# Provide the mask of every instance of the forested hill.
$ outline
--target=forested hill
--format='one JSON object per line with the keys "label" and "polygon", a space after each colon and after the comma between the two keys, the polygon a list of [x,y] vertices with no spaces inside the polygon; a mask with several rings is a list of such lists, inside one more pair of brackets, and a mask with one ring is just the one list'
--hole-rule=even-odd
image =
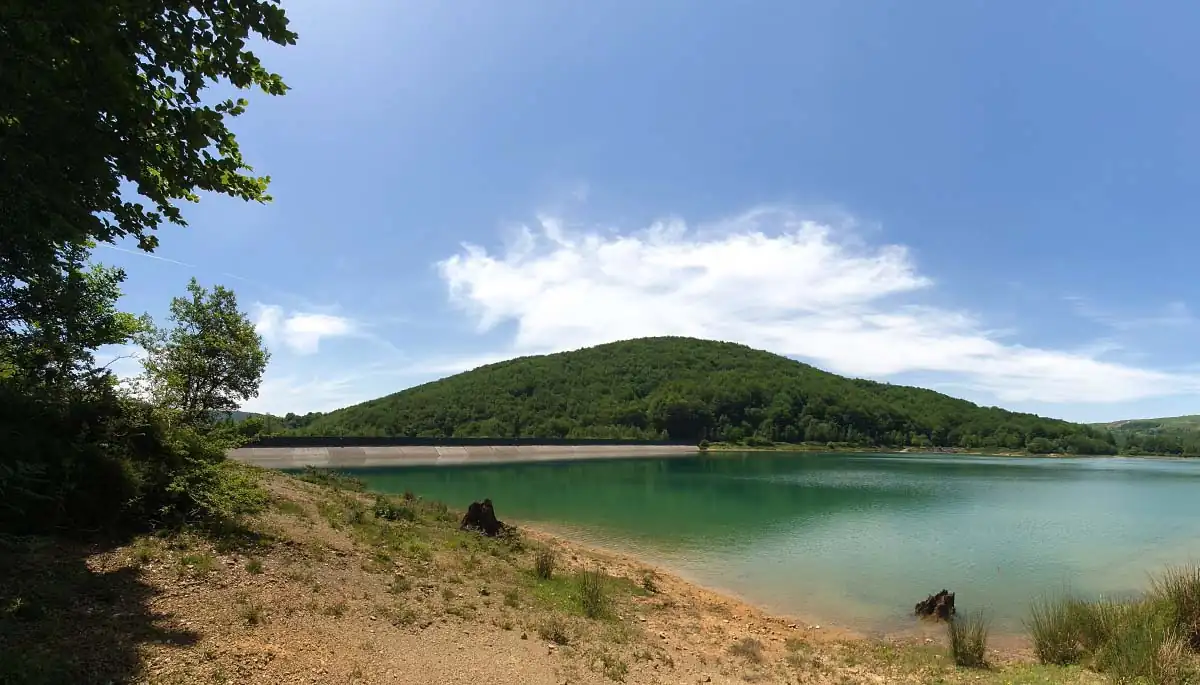
{"label": "forested hill", "polygon": [[1196,415],[1144,419],[1126,420],[1096,425],[1110,431],[1123,452],[1131,454],[1155,454],[1181,456],[1200,456],[1200,416]]}
{"label": "forested hill", "polygon": [[565,353],[516,359],[494,364],[323,415],[311,416],[291,433],[317,435],[464,437],[670,438],[736,441],[752,437],[787,442],[845,443],[855,445],[1026,448],[1034,452],[1114,453],[1116,448],[1107,430],[977,405],[929,390],[848,379],[778,355],[736,344],[672,337],[624,341]]}

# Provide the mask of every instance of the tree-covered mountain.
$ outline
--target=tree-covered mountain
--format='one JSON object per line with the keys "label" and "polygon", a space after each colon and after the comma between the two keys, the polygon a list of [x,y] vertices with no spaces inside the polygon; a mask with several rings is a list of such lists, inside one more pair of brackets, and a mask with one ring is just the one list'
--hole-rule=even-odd
{"label": "tree-covered mountain", "polygon": [[1133,454],[1155,454],[1181,456],[1200,456],[1200,416],[1196,415],[1146,419],[1124,420],[1095,425],[1111,432],[1122,452]]}
{"label": "tree-covered mountain", "polygon": [[653,438],[735,441],[756,437],[764,440],[888,446],[935,446],[977,448],[1026,449],[1036,453],[1061,452],[1107,454],[1117,451],[1111,434],[1103,429],[978,405],[929,390],[845,378],[790,359],[736,344],[677,337],[661,337],[624,341],[563,353],[515,359],[487,366],[319,416],[290,431],[294,434],[372,436],[461,437]]}

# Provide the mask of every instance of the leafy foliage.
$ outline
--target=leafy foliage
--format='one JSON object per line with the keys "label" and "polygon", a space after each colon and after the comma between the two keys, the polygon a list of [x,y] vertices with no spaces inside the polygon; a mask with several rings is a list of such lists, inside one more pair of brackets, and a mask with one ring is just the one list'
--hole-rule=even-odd
{"label": "leafy foliage", "polygon": [[805,442],[895,446],[1024,449],[1103,455],[1117,451],[1110,435],[1101,429],[976,405],[929,390],[844,378],[786,358],[735,344],[674,337],[658,337],[619,342],[571,352],[501,362],[317,417],[293,433],[319,435],[446,437],[663,438],[718,441]]}
{"label": "leafy foliage", "polygon": [[11,0],[0,5],[0,133],[5,163],[0,169],[0,271],[25,282],[57,261],[59,247],[131,237],[149,252],[158,244],[153,232],[163,221],[184,225],[177,201],[196,201],[201,190],[264,202],[268,178],[252,177],[226,121],[245,112],[247,101],[228,98],[210,106],[201,100],[201,92],[213,83],[226,82],[239,89],[254,88],[279,96],[287,90],[280,77],[267,71],[246,45],[252,34],[282,46],[297,40],[278,2],[267,0],[228,0],[224,2],[147,2],[143,0]]}
{"label": "leafy foliage", "polygon": [[255,327],[239,309],[233,292],[219,285],[209,292],[193,278],[188,285],[189,296],[172,299],[170,320],[175,324],[173,329],[158,331],[147,337],[144,365],[150,394],[158,405],[176,410],[189,421],[206,421],[219,413],[236,410],[242,401],[256,396],[269,356]]}
{"label": "leafy foliage", "polygon": [[1144,454],[1152,454],[1178,456],[1200,456],[1200,417],[1195,415],[1152,419],[1131,420],[1100,424],[1112,432],[1122,452],[1135,455]]}

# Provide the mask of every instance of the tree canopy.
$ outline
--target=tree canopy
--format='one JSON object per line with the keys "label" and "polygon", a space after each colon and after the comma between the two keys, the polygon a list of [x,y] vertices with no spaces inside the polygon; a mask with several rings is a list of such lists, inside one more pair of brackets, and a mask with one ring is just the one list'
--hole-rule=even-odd
{"label": "tree canopy", "polygon": [[935,446],[1103,454],[1116,453],[1112,436],[1103,429],[994,408],[986,408],[930,390],[845,378],[790,359],[737,344],[673,337],[624,341],[565,353],[517,359],[491,365],[310,419],[291,432],[314,435],[453,437],[659,438],[736,441],[752,438],[790,442],[840,443],[863,446]]}
{"label": "tree canopy", "polygon": [[[104,345],[129,344],[148,330],[149,321],[117,310],[124,271],[88,264],[95,245],[127,239],[149,252],[159,244],[155,231],[162,223],[185,224],[179,204],[196,201],[205,192],[265,202],[268,178],[252,174],[227,123],[246,110],[247,100],[225,96],[204,101],[210,84],[281,95],[287,88],[248,47],[251,40],[289,46],[297,40],[277,0],[6,0],[0,3],[0,408],[0,440],[6,447],[0,463],[0,534],[36,530],[72,531],[232,516],[262,501],[224,460],[226,444],[200,412],[182,422],[175,420],[192,402],[158,406],[121,393],[111,372],[95,366],[93,351]],[[168,390],[193,371],[229,382],[230,392],[198,395],[220,408],[255,391],[265,357],[241,365],[233,375],[217,373],[233,356],[203,340],[196,346],[173,340],[175,350],[188,350],[188,369],[173,356],[161,365]]]}

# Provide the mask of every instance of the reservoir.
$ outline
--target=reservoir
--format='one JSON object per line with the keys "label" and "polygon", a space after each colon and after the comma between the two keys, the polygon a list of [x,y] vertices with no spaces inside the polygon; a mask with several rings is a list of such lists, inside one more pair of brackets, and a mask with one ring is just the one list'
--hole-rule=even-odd
{"label": "reservoir", "polygon": [[901,632],[912,626],[912,604],[943,587],[956,593],[959,610],[986,609],[997,631],[1018,633],[1033,598],[1069,591],[1086,596],[1124,596],[1147,588],[1148,574],[1171,564],[1200,561],[1200,460],[1101,458],[1011,458],[934,455],[871,455],[755,452],[652,458],[350,470],[373,490],[394,493],[408,491],[464,509],[470,501],[491,498],[501,519],[536,525],[597,546],[634,554],[701,584],[732,593],[776,613],[872,633]]}

